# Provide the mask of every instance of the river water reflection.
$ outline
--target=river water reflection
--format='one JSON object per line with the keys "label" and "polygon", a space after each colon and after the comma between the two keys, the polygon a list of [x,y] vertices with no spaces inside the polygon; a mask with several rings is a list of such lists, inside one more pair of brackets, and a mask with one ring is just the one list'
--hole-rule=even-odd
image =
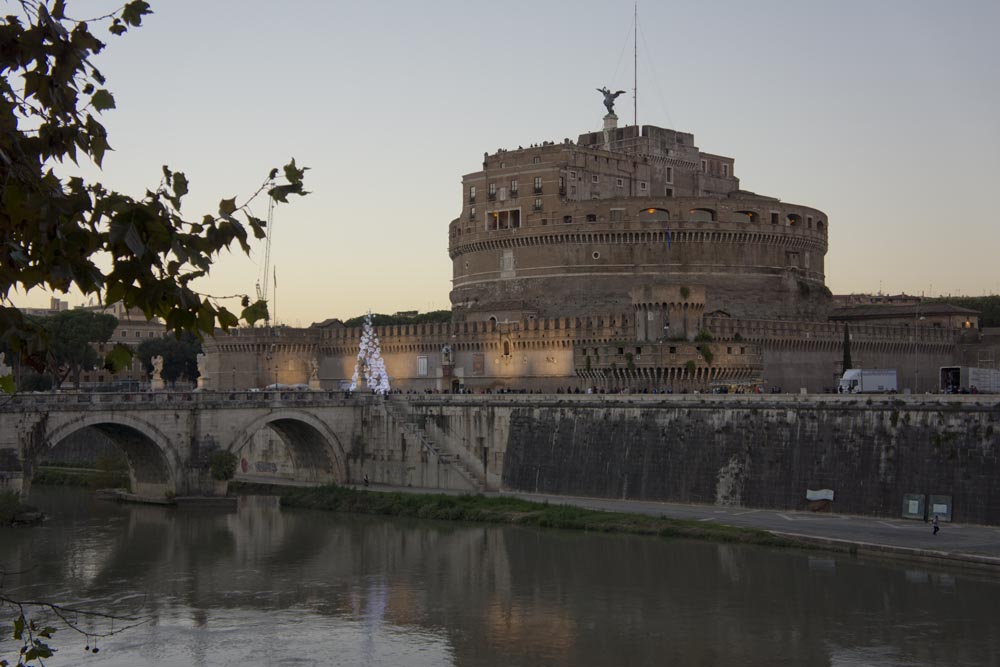
{"label": "river water reflection", "polygon": [[[3,589],[17,598],[45,598],[123,614],[145,614],[151,622],[101,642],[99,655],[84,654],[84,640],[65,630],[56,634],[54,644],[62,649],[48,665],[353,665],[566,666],[645,665],[1000,665],[1000,581],[980,575],[929,570],[919,564],[859,561],[833,555],[658,539],[374,518],[278,508],[270,498],[245,498],[238,512],[121,505],[95,500],[83,491],[37,488],[32,501],[54,517],[39,529],[0,529],[0,561],[8,572]],[[17,648],[4,635],[0,657],[13,658]]]}

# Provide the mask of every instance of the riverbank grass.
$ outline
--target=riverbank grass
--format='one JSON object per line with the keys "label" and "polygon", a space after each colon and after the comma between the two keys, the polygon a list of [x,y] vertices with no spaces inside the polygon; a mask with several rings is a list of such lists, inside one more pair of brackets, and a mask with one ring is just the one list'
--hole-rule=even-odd
{"label": "riverbank grass", "polygon": [[809,545],[760,530],[637,514],[608,512],[563,505],[538,503],[511,497],[488,497],[480,495],[410,494],[398,492],[378,492],[335,486],[295,488],[231,481],[229,491],[241,494],[279,495],[283,506],[371,515],[409,517],[425,519],[518,525],[609,533],[633,534],[781,547],[805,547]]}

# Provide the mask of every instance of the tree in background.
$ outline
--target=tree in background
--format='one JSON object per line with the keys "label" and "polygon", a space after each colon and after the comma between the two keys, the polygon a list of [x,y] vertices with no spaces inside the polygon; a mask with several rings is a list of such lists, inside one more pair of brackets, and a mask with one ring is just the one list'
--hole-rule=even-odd
{"label": "tree in background", "polygon": [[843,349],[843,359],[842,361],[843,365],[842,372],[854,367],[851,355],[851,341],[848,324],[845,322],[844,326]]}
{"label": "tree in background", "polygon": [[979,297],[958,297],[952,296],[930,299],[926,300],[931,303],[946,303],[976,310],[980,312],[979,323],[982,328],[1000,326],[1000,295],[988,295]]}
{"label": "tree in background", "polygon": [[351,318],[342,322],[346,328],[362,327],[366,318],[371,317],[372,326],[383,326],[432,323],[447,323],[451,321],[452,315],[451,310],[438,310],[412,315],[390,315],[371,313]]}
{"label": "tree in background", "polygon": [[[182,201],[189,188],[185,175],[163,166],[161,183],[135,198],[81,177],[62,178],[55,172],[61,163],[88,161],[99,167],[110,146],[106,130],[96,116],[115,107],[115,100],[93,58],[107,46],[91,30],[90,23],[69,18],[64,0],[19,0],[0,21],[0,239],[0,340],[38,371],[44,368],[49,343],[45,330],[22,314],[9,299],[10,291],[41,288],[64,293],[74,290],[96,297],[105,307],[117,303],[141,310],[147,318],[161,317],[170,331],[207,333],[266,318],[267,303],[242,296],[237,314],[195,290],[192,283],[208,274],[217,256],[234,244],[249,254],[248,235],[265,238],[265,221],[253,216],[248,205],[262,194],[284,203],[290,195],[304,195],[303,171],[292,159],[281,171],[273,168],[260,188],[239,203],[235,197],[221,199],[217,211],[193,218],[182,215]],[[131,0],[117,11],[93,21],[119,36],[138,26],[151,11],[147,1]],[[123,347],[112,358],[117,368],[128,364],[129,356]]]}
{"label": "tree in background", "polygon": [[197,356],[202,350],[201,340],[195,335],[190,333],[185,333],[178,337],[171,334],[166,334],[159,338],[144,340],[138,347],[137,354],[147,374],[152,372],[152,358],[160,355],[163,359],[163,367],[161,373],[161,379],[172,384],[181,379],[192,382],[198,378]]}
{"label": "tree in background", "polygon": [[113,315],[84,310],[75,309],[62,311],[53,315],[37,319],[48,340],[48,352],[46,356],[46,368],[58,387],[68,380],[72,380],[74,387],[79,388],[81,371],[94,368],[104,362],[93,345],[108,342],[119,322]]}

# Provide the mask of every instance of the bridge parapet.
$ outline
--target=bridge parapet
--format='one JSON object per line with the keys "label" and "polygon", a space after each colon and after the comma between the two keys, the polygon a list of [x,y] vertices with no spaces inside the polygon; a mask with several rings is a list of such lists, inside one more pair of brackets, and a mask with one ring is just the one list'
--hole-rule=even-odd
{"label": "bridge parapet", "polygon": [[336,407],[362,405],[375,399],[372,395],[358,394],[347,397],[342,392],[324,391],[185,391],[181,392],[157,392],[85,393],[62,392],[15,394],[0,404],[0,412],[19,412],[27,410],[103,410],[118,407],[137,407],[141,409],[182,409],[205,408],[219,409],[234,408],[310,406],[319,407]]}

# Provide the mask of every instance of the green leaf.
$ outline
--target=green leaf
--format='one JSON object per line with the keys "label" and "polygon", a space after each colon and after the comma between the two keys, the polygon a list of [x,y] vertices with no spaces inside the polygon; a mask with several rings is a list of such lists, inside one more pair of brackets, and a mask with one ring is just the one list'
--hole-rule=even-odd
{"label": "green leaf", "polygon": [[285,178],[292,184],[297,185],[301,185],[304,174],[308,167],[300,168],[297,167],[293,157],[290,162],[283,167]]}
{"label": "green leaf", "polygon": [[25,619],[22,613],[15,621],[14,624],[13,638],[16,640],[21,640],[25,626]]}
{"label": "green leaf", "polygon": [[180,172],[174,173],[173,184],[173,189],[175,196],[178,200],[188,193],[188,182],[184,173]]}
{"label": "green leaf", "polygon": [[0,376],[0,391],[7,394],[14,394],[16,389],[15,385],[13,375],[6,375],[4,376]]}
{"label": "green leaf", "polygon": [[109,31],[113,34],[117,35],[121,35],[125,33],[127,29],[121,22],[119,18],[115,18],[112,24],[109,28]]}
{"label": "green leaf", "polygon": [[219,215],[223,217],[225,216],[232,215],[237,209],[235,196],[234,198],[221,200],[219,206]]}
{"label": "green leaf", "polygon": [[116,106],[114,98],[108,90],[104,89],[98,89],[91,97],[91,103],[97,111],[103,111],[109,109],[114,109]]}
{"label": "green leaf", "polygon": [[246,322],[251,325],[259,321],[269,319],[269,313],[266,301],[260,300],[242,310],[241,317]]}
{"label": "green leaf", "polygon": [[239,322],[238,318],[224,307],[220,307],[217,316],[220,328],[227,329],[237,326]]}
{"label": "green leaf", "polygon": [[122,10],[122,19],[130,25],[137,27],[141,25],[141,17],[153,13],[148,3],[143,0],[133,0],[125,5]]}
{"label": "green leaf", "polygon": [[106,364],[116,373],[129,367],[132,360],[132,352],[127,346],[120,344],[116,344],[112,351],[107,354],[106,359]]}

